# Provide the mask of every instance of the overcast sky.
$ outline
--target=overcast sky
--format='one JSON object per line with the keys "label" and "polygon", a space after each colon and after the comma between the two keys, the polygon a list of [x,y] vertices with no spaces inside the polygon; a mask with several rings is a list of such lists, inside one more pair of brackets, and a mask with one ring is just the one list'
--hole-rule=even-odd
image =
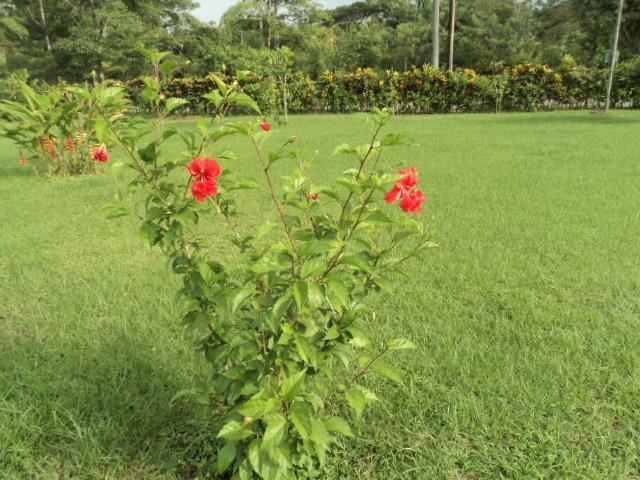
{"label": "overcast sky", "polygon": [[[229,7],[237,3],[240,0],[198,0],[200,7],[193,12],[196,17],[204,21],[212,21],[219,22],[222,15]],[[319,2],[330,8],[351,3],[356,0],[320,0]]]}

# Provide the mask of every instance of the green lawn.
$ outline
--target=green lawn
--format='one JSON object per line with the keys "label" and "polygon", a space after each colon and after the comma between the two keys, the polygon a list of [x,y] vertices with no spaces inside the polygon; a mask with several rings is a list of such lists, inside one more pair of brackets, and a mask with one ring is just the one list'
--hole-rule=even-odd
{"label": "green lawn", "polygon": [[[440,246],[424,262],[407,265],[410,281],[399,278],[395,295],[378,299],[380,322],[375,333],[410,337],[420,349],[392,359],[405,373],[405,388],[382,381],[371,386],[385,402],[369,411],[356,427],[357,436],[332,460],[333,478],[374,479],[640,479],[640,112],[616,112],[607,118],[581,111],[537,114],[408,116],[397,119],[390,128],[411,135],[422,146],[393,150],[391,159],[419,166],[428,202],[426,212]],[[145,247],[136,233],[136,222],[128,218],[105,222],[99,209],[111,200],[117,181],[111,170],[93,177],[42,179],[19,167],[16,150],[4,140],[0,144],[0,479],[158,479],[189,478],[189,467],[180,461],[191,456],[210,429],[207,419],[185,404],[170,405],[173,394],[207,377],[206,365],[193,352],[179,325],[174,295],[179,280],[171,275],[160,254]],[[367,140],[368,132],[359,116],[298,116],[275,134],[284,138],[297,133],[312,151],[317,149],[317,174],[328,177],[346,167],[349,159],[329,156],[336,143]],[[240,147],[236,169],[251,171],[258,168],[248,148]],[[250,196],[244,207],[256,221],[263,203]]]}

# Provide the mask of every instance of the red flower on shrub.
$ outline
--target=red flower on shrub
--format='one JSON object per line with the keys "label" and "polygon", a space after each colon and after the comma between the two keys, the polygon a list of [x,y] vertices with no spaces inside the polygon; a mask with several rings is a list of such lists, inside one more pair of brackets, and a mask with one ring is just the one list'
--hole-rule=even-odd
{"label": "red flower on shrub", "polygon": [[193,177],[200,181],[213,181],[219,177],[221,173],[221,168],[217,161],[214,159],[206,157],[202,158],[194,157],[191,162],[187,167],[188,170]]}
{"label": "red flower on shrub", "polygon": [[315,193],[314,192],[311,196],[311,199],[315,201],[318,200],[319,196],[319,194]]}
{"label": "red flower on shrub", "polygon": [[426,199],[426,198],[422,191],[418,189],[413,189],[403,196],[399,204],[401,209],[408,213],[418,213],[422,211],[422,204]]}
{"label": "red flower on shrub", "polygon": [[418,173],[416,167],[398,172],[404,176],[395,183],[393,188],[384,196],[385,200],[389,203],[394,203],[400,199],[399,207],[407,213],[420,212],[422,208],[421,205],[426,199],[422,191],[416,188],[418,181]]}
{"label": "red flower on shrub", "polygon": [[20,155],[19,160],[19,164],[21,167],[26,165],[27,162],[25,157],[23,156],[25,155]]}
{"label": "red flower on shrub", "polygon": [[198,180],[191,185],[191,191],[193,195],[197,201],[202,202],[209,196],[215,196],[217,193],[217,184],[212,180]]}
{"label": "red flower on shrub", "polygon": [[271,130],[271,125],[267,122],[263,122],[260,124],[260,128],[264,131],[267,132]]}
{"label": "red flower on shrub", "polygon": [[389,191],[385,196],[385,200],[389,203],[395,203],[399,198],[403,198],[412,188],[416,187],[418,180],[417,168],[413,167],[410,169],[398,171],[400,174],[404,175],[401,179],[397,181],[391,191]]}
{"label": "red flower on shrub", "polygon": [[109,158],[109,153],[105,146],[100,146],[94,150],[92,156],[93,160],[103,163],[108,162]]}

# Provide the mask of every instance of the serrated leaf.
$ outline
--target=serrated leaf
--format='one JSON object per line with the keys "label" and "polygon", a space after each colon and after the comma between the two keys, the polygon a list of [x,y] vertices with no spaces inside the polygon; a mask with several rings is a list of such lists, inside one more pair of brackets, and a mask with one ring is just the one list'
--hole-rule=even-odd
{"label": "serrated leaf", "polygon": [[408,145],[412,145],[413,143],[409,137],[405,135],[396,133],[389,133],[380,139],[380,146]]}
{"label": "serrated leaf", "polygon": [[249,445],[247,452],[247,457],[253,469],[256,473],[260,475],[262,470],[261,465],[261,457],[260,453],[261,439],[253,439]]}
{"label": "serrated leaf", "polygon": [[268,425],[263,436],[263,448],[269,448],[282,442],[286,434],[288,422],[285,416],[280,412],[274,412],[264,419]]}
{"label": "serrated leaf", "polygon": [[353,435],[351,428],[347,422],[343,418],[335,416],[328,418],[326,422],[326,426],[329,431],[335,432],[350,437],[354,436]]}
{"label": "serrated leaf", "polygon": [[374,273],[373,269],[366,259],[365,259],[363,255],[359,254],[346,255],[348,256],[343,257],[342,262],[349,265],[353,266],[359,270],[368,273]]}
{"label": "serrated leaf", "polygon": [[295,343],[299,354],[301,358],[304,362],[309,363],[315,366],[317,362],[316,361],[317,356],[315,351],[309,342],[305,337],[299,336],[295,338]]}
{"label": "serrated leaf", "polygon": [[249,299],[254,295],[256,291],[254,286],[246,286],[239,291],[235,296],[232,303],[232,313],[235,314],[246,302]]}
{"label": "serrated leaf", "polygon": [[221,95],[219,90],[214,90],[202,96],[206,99],[216,107],[219,107],[223,99],[222,95]]}
{"label": "serrated leaf", "polygon": [[327,280],[327,284],[330,289],[336,296],[345,307],[349,307],[351,302],[350,294],[347,288],[338,278],[334,276],[330,276]]}
{"label": "serrated leaf", "polygon": [[302,389],[304,386],[306,378],[306,371],[300,371],[286,378],[283,383],[281,389],[281,394],[285,399],[290,400],[294,398]]}
{"label": "serrated leaf", "polygon": [[372,369],[375,373],[380,374],[399,384],[403,384],[400,372],[396,369],[390,365],[382,361],[378,361],[373,364]]}
{"label": "serrated leaf", "polygon": [[293,299],[292,299],[291,295],[287,293],[278,299],[274,305],[272,311],[273,316],[276,320],[282,317],[284,313],[289,307]]}
{"label": "serrated leaf", "polygon": [[310,437],[312,432],[311,411],[310,405],[305,402],[296,402],[291,409],[291,416],[295,429],[304,440],[308,440]]}
{"label": "serrated leaf", "polygon": [[235,442],[240,441],[253,436],[253,432],[245,428],[242,422],[235,420],[233,420],[228,422],[222,427],[217,436],[217,438],[223,438],[230,441]]}
{"label": "serrated leaf", "polygon": [[317,454],[321,464],[324,464],[326,457],[326,452],[331,442],[331,438],[323,422],[319,419],[311,419],[311,439],[315,444]]}
{"label": "serrated leaf", "polygon": [[238,412],[243,415],[252,418],[261,417],[279,408],[280,404],[275,398],[265,399],[254,398],[248,400],[238,408]]}
{"label": "serrated leaf", "polygon": [[407,339],[402,338],[398,338],[390,341],[388,346],[389,350],[412,350],[417,348],[414,343]]}
{"label": "serrated leaf", "polygon": [[361,417],[363,412],[366,405],[366,399],[362,391],[356,388],[354,388],[347,392],[345,397],[348,403],[355,412],[357,417]]}
{"label": "serrated leaf", "polygon": [[189,103],[187,100],[180,98],[170,98],[166,100],[165,111],[167,113],[169,113],[179,107],[185,105]]}
{"label": "serrated leaf", "polygon": [[301,277],[304,278],[314,277],[320,275],[326,270],[327,266],[327,261],[322,258],[311,258],[313,259],[306,260],[301,269],[300,272]]}
{"label": "serrated leaf", "polygon": [[232,443],[228,443],[222,448],[218,450],[217,457],[217,465],[216,469],[218,474],[225,472],[231,465],[234,461],[236,456],[236,446]]}
{"label": "serrated leaf", "polygon": [[246,94],[241,92],[237,92],[229,96],[228,99],[229,103],[237,106],[246,108],[250,109],[259,114],[260,113],[260,109],[257,103],[250,97]]}
{"label": "serrated leaf", "polygon": [[293,295],[297,305],[299,311],[302,311],[307,300],[308,296],[308,286],[306,282],[302,281],[297,281],[293,287]]}

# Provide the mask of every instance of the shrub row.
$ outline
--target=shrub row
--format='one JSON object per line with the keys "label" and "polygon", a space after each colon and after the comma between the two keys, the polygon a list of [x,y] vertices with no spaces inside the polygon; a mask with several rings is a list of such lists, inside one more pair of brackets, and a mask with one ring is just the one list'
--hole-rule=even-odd
{"label": "shrub row", "polygon": [[[404,72],[388,71],[381,73],[369,68],[359,69],[354,72],[327,71],[316,81],[301,73],[289,74],[286,86],[289,112],[343,112],[370,111],[375,105],[388,107],[399,113],[479,112],[500,110],[527,111],[573,108],[592,108],[600,106],[605,100],[607,70],[568,65],[554,69],[545,65],[520,64],[513,67],[501,68],[482,73],[469,69],[454,71],[437,70],[427,65],[421,68],[415,67]],[[182,113],[203,113],[207,107],[203,95],[216,88],[214,76],[200,78],[176,78],[164,83],[163,94],[167,97],[178,97],[188,100],[188,105],[182,108]],[[283,82],[267,75],[250,74],[237,78],[245,92],[257,100],[265,113],[277,114],[283,110]],[[640,56],[619,65],[615,77],[612,94],[613,104],[618,107],[640,107]],[[140,96],[143,86],[142,80],[136,79],[123,85],[134,104],[141,106]],[[224,81],[232,81],[232,77],[226,77]]]}

